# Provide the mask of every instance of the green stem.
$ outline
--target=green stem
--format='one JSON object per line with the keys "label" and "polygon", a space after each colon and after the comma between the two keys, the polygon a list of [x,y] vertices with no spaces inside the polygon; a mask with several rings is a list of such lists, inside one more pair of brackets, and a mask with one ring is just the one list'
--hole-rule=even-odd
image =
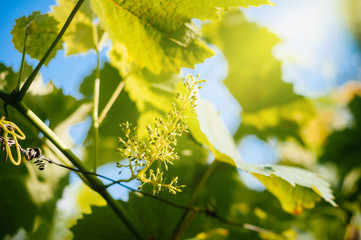
{"label": "green stem", "polygon": [[73,9],[68,18],[64,24],[61,30],[47,51],[36,67],[29,76],[22,87],[16,98],[17,101],[21,101],[30,87],[33,81],[43,65],[50,54],[59,42],[62,37],[69,26],[72,20],[79,9],[85,0],[79,0],[78,2]]}
{"label": "green stem", "polygon": [[96,173],[98,163],[99,159],[99,125],[98,114],[99,102],[100,82],[100,69],[99,51],[97,51],[97,61],[96,74],[95,72],[96,78],[94,82],[94,89],[93,110],[93,118],[94,138],[95,149],[94,156],[94,164],[93,171]]}
{"label": "green stem", "polygon": [[123,82],[125,81],[121,81],[118,85],[111,97],[102,111],[100,115],[98,120],[99,124],[101,124],[105,118],[108,112],[114,103],[116,99],[117,99],[123,88],[125,83]]}
{"label": "green stem", "polygon": [[22,57],[21,63],[20,67],[18,80],[16,88],[16,92],[18,92],[20,88],[21,80],[22,82],[23,71],[25,60],[26,50],[27,42],[29,38],[28,34],[27,33],[25,34],[24,43]]}
{"label": "green stem", "polygon": [[188,209],[184,211],[175,229],[174,228],[172,239],[176,240],[180,238],[186,228],[186,225],[189,225],[190,221],[192,220],[194,216],[191,216],[188,221],[184,221],[188,216],[190,210],[193,206],[202,188],[208,179],[215,168],[217,164],[217,160],[214,160],[211,164],[207,169],[203,175],[202,178],[194,191],[193,191],[191,199],[188,205]]}
{"label": "green stem", "polygon": [[[89,172],[89,171],[78,157],[65,145],[49,127],[45,124],[22,102],[15,103],[13,106],[25,117],[44,134],[44,136],[48,138],[73,164],[78,169],[85,172]],[[134,235],[136,239],[142,239],[140,232],[130,217],[122,206],[110,195],[106,189],[104,184],[96,177],[92,175],[84,175],[90,185],[91,188],[97,192],[106,200],[108,204],[116,214],[120,218],[130,231]]]}

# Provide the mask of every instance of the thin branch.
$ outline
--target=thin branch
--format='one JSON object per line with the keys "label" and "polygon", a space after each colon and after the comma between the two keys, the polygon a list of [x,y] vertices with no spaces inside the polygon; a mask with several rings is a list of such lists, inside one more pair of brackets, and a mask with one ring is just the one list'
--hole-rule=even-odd
{"label": "thin branch", "polygon": [[95,146],[94,151],[94,164],[93,171],[96,173],[99,157],[99,124],[98,113],[99,103],[100,83],[100,65],[99,52],[97,49],[97,60],[96,73],[96,77],[94,82],[93,111],[93,118],[94,138],[94,142]]}
{"label": "thin branch", "polygon": [[[201,189],[213,171],[217,163],[217,160],[214,160],[203,175],[201,181],[200,181],[192,195],[191,199],[188,205],[189,208],[191,208],[195,202],[198,196]],[[179,239],[183,232],[186,228],[184,225],[187,224],[186,225],[190,223],[194,216],[192,218],[192,215],[190,219],[188,222],[187,220],[185,224],[184,223],[189,213],[189,210],[185,210],[182,215],[177,224],[176,228],[174,229],[172,239]]]}
{"label": "thin branch", "polygon": [[99,124],[101,124],[105,118],[108,112],[114,103],[116,99],[117,99],[123,88],[125,83],[123,82],[125,81],[121,81],[118,85],[111,97],[102,111],[100,115],[98,120]]}
{"label": "thin branch", "polygon": [[96,52],[96,61],[97,61],[95,73],[94,87],[93,102],[93,117],[94,139],[94,146],[95,144],[94,151],[93,173],[96,173],[99,160],[99,119],[98,121],[99,116],[98,112],[99,106],[100,84],[100,57],[98,37],[98,29],[97,25],[93,24],[92,27],[93,39],[94,45]]}
{"label": "thin branch", "polygon": [[16,101],[21,101],[30,87],[33,81],[43,65],[50,54],[59,42],[62,37],[69,26],[75,15],[85,0],[79,0],[78,2],[73,9],[63,26],[59,33],[45,54],[36,67],[29,76],[25,82],[21,89],[17,94]]}
{"label": "thin branch", "polygon": [[22,82],[23,71],[24,67],[25,59],[26,52],[27,42],[29,38],[27,29],[26,31],[24,40],[23,51],[22,56],[21,63],[20,67],[18,80],[16,88],[16,92],[18,92],[20,88],[21,80]]}
{"label": "thin branch", "polygon": [[[91,172],[86,172],[64,165],[56,162],[51,159],[49,159],[44,157],[40,159],[42,159],[48,162],[48,163],[56,165],[67,169],[73,171],[87,175],[87,174],[96,176],[102,178],[129,190],[164,203],[179,209],[186,210],[193,213],[189,219],[188,223],[188,225],[193,218],[194,218],[196,213],[201,213],[205,214],[210,217],[217,219],[221,222],[225,224],[249,229],[250,224],[245,224],[232,221],[226,219],[220,216],[216,211],[209,209],[204,209],[202,208],[185,206],[180,204],[175,203],[159,197],[155,195],[151,194],[132,188],[113,179],[103,175],[97,173]],[[184,228],[187,226],[183,226]]]}

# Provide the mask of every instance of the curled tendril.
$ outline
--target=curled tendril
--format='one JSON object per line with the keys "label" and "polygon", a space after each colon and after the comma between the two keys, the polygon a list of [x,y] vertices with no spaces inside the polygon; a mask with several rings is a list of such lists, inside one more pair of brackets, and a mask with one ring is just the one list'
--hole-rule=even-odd
{"label": "curled tendril", "polygon": [[[18,143],[18,139],[23,140],[25,139],[25,135],[20,129],[17,125],[10,121],[6,121],[4,116],[1,117],[0,122],[1,133],[3,133],[3,143],[5,146],[6,151],[6,155],[10,160],[13,164],[17,166],[20,165],[21,161],[21,154],[20,147]],[[10,134],[16,149],[17,155],[17,159],[16,161],[12,155],[12,154],[9,143],[8,136]]]}

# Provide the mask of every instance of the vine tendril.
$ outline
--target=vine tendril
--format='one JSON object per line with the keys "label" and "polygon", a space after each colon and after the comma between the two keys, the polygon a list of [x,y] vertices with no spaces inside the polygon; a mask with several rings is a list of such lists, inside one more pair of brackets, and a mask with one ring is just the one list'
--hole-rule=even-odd
{"label": "vine tendril", "polygon": [[[1,137],[2,147],[3,151],[5,148],[6,152],[5,162],[6,162],[8,157],[12,163],[17,166],[20,165],[21,161],[21,148],[18,142],[18,139],[23,140],[26,138],[25,135],[16,124],[10,121],[6,121],[4,115],[0,120],[0,133],[4,135]],[[17,160],[15,160],[12,154],[10,147],[10,145],[15,145],[16,150],[17,154]],[[7,137],[10,133],[11,137]]]}

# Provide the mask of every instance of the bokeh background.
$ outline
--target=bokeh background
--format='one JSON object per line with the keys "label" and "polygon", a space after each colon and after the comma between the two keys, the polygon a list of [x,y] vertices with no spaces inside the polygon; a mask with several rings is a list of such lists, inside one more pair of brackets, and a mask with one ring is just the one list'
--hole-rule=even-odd
{"label": "bokeh background", "polygon": [[[238,51],[245,56],[243,60],[246,66],[248,60],[258,62],[253,57],[253,52],[264,52],[271,48],[271,55],[280,65],[282,82],[287,83],[288,91],[304,97],[312,102],[313,109],[312,116],[297,116],[293,119],[286,114],[293,111],[292,107],[279,108],[278,99],[287,98],[285,92],[275,93],[268,107],[256,106],[252,92],[242,91],[239,97],[227,83],[227,79],[237,66],[227,60],[227,44],[241,45],[245,42],[230,42],[207,33],[207,29],[212,23],[195,21],[200,26],[204,26],[204,37],[216,54],[202,63],[196,65],[194,69],[182,68],[181,73],[184,77],[188,74],[198,75],[207,81],[200,95],[214,104],[229,131],[234,135],[244,161],[259,164],[271,164],[279,162],[294,166],[300,166],[322,174],[338,192],[339,196],[345,196],[343,191],[349,192],[361,190],[357,186],[361,178],[360,165],[355,165],[356,172],[352,170],[352,166],[360,155],[360,147],[354,146],[347,152],[353,160],[346,164],[343,173],[338,173],[338,163],[332,158],[341,156],[350,144],[354,143],[358,136],[341,134],[353,129],[358,123],[357,112],[347,106],[355,95],[361,95],[361,13],[361,0],[274,0],[275,6],[263,6],[259,8],[241,9],[249,23],[262,27],[260,31],[268,31],[271,37],[251,39],[252,46]],[[96,53],[92,50],[85,54],[65,56],[65,50],[60,50],[48,66],[43,66],[41,73],[45,83],[52,81],[66,93],[80,99],[84,97],[79,91],[79,87],[83,80],[96,66]],[[13,46],[11,32],[17,18],[29,15],[34,11],[40,10],[43,14],[51,11],[50,6],[56,4],[56,0],[21,1],[2,1],[0,20],[0,62],[18,71],[22,55]],[[83,122],[70,128],[70,133],[77,147],[73,150],[79,155],[83,155],[81,145],[86,137],[91,124],[91,118],[89,117]],[[267,89],[277,85],[277,73],[266,78],[252,79],[253,86]],[[246,186],[259,192],[265,189],[252,175],[239,171],[240,175]],[[115,179],[119,173],[113,170],[114,162],[100,168],[99,172]],[[281,119],[285,120],[285,129],[281,122],[273,129],[266,124],[274,120],[272,111],[281,112]],[[111,192],[116,198],[127,199],[127,191],[115,187]],[[104,47],[100,54],[102,67],[108,62],[109,47]],[[290,119],[299,124],[297,134],[288,130],[287,125]],[[338,140],[327,147],[327,139],[332,133],[339,131],[340,135],[333,138]],[[26,61],[34,67],[38,61],[27,56]],[[65,209],[71,204],[64,200],[58,207]],[[71,182],[80,182],[75,174],[71,174]],[[360,208],[355,214],[358,218],[358,227],[360,227]],[[261,110],[265,110],[265,119],[261,119],[262,115],[257,115]],[[255,124],[254,118],[261,118],[260,125]],[[349,180],[346,185],[342,178],[348,176]],[[338,151],[331,152],[336,146],[340,147]],[[265,81],[269,81],[269,87],[264,87]],[[307,115],[308,108],[306,106],[303,114]],[[136,187],[139,183],[133,182],[131,186]],[[350,187],[346,191],[341,185]],[[351,94],[350,100],[344,100]],[[243,107],[239,100],[244,100]],[[291,141],[287,135],[294,137]],[[324,161],[327,164],[317,164]]]}

